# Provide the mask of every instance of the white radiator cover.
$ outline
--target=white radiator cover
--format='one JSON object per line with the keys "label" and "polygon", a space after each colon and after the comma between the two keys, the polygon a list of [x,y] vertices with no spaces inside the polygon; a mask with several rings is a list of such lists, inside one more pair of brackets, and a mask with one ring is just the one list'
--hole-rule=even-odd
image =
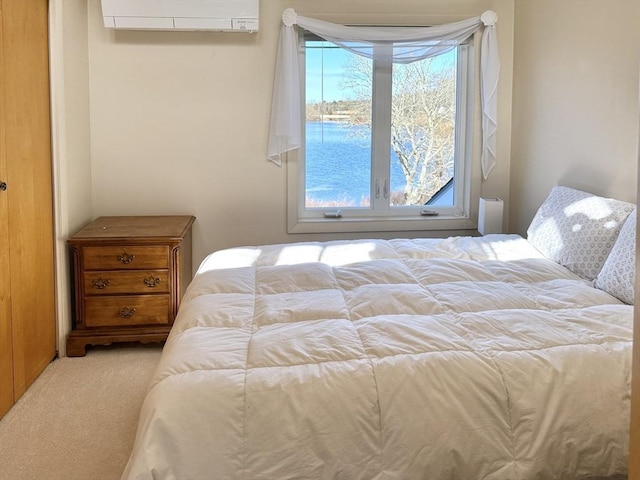
{"label": "white radiator cover", "polygon": [[104,26],[108,28],[138,30],[186,31],[194,30],[234,32],[254,32],[258,31],[259,11],[259,0],[102,0]]}

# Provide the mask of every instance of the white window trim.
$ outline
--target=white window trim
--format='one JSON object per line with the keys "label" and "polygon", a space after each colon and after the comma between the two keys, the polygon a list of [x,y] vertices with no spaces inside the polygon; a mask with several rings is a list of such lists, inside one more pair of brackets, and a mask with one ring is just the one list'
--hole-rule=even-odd
{"label": "white window trim", "polygon": [[[477,230],[477,207],[481,181],[481,172],[479,166],[480,149],[475,146],[480,144],[480,117],[476,113],[480,108],[477,98],[479,89],[479,76],[476,71],[477,39],[474,34],[465,48],[469,51],[464,55],[458,55],[458,85],[461,78],[466,78],[466,89],[457,89],[457,103],[463,107],[457,111],[467,121],[457,121],[456,152],[464,161],[456,161],[456,184],[455,192],[458,203],[462,208],[458,210],[439,207],[439,216],[420,216],[420,206],[393,207],[393,215],[380,215],[372,210],[341,208],[343,216],[339,218],[325,218],[324,212],[336,209],[305,209],[305,197],[300,190],[304,191],[305,179],[303,162],[305,145],[304,130],[302,144],[298,151],[287,152],[287,219],[288,233],[348,233],[419,231],[438,231]],[[301,91],[304,96],[306,61],[299,61],[301,84]],[[301,117],[303,120],[306,103],[303,98],[301,105]],[[300,47],[300,55],[304,58],[304,49]],[[372,182],[376,181],[372,171]],[[464,169],[461,177],[459,170]]]}

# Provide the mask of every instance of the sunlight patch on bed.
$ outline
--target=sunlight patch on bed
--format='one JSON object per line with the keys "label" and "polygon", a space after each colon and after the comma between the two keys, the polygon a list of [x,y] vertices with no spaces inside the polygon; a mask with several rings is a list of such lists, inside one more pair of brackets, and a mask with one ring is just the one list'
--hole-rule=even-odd
{"label": "sunlight patch on bed", "polygon": [[375,251],[377,246],[375,242],[341,242],[336,244],[327,246],[321,254],[320,261],[332,266],[341,266],[359,262],[367,261],[377,257],[373,256],[373,252]]}
{"label": "sunlight patch on bed", "polygon": [[253,266],[260,255],[262,250],[258,248],[234,248],[232,249],[220,250],[209,255],[201,264],[196,274],[200,274],[209,271],[222,269],[246,267]]}
{"label": "sunlight patch on bed", "polygon": [[274,265],[293,265],[312,262],[317,262],[322,252],[322,246],[311,244],[304,244],[300,245],[287,246],[282,249]]}

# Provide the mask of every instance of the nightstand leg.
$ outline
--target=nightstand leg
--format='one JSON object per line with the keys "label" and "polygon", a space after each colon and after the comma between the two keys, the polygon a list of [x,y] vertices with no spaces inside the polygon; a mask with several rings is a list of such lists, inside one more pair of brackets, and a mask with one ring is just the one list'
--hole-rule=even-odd
{"label": "nightstand leg", "polygon": [[67,340],[66,351],[67,356],[72,357],[81,357],[86,356],[86,342],[79,338],[74,338],[70,336]]}

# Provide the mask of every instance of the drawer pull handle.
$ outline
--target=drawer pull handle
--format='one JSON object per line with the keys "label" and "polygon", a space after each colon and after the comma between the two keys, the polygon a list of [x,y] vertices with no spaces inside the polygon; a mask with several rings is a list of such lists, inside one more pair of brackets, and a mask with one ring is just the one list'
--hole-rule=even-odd
{"label": "drawer pull handle", "polygon": [[109,286],[110,284],[109,280],[107,279],[99,278],[93,281],[93,286],[97,289],[103,289]]}
{"label": "drawer pull handle", "polygon": [[136,309],[134,308],[124,307],[119,310],[120,317],[125,318],[130,318],[136,313]]}
{"label": "drawer pull handle", "polygon": [[135,255],[129,255],[129,254],[125,252],[117,257],[121,264],[129,264],[135,259]]}
{"label": "drawer pull handle", "polygon": [[149,276],[149,277],[143,279],[145,285],[148,287],[153,288],[159,285],[159,284],[161,280],[159,277]]}

